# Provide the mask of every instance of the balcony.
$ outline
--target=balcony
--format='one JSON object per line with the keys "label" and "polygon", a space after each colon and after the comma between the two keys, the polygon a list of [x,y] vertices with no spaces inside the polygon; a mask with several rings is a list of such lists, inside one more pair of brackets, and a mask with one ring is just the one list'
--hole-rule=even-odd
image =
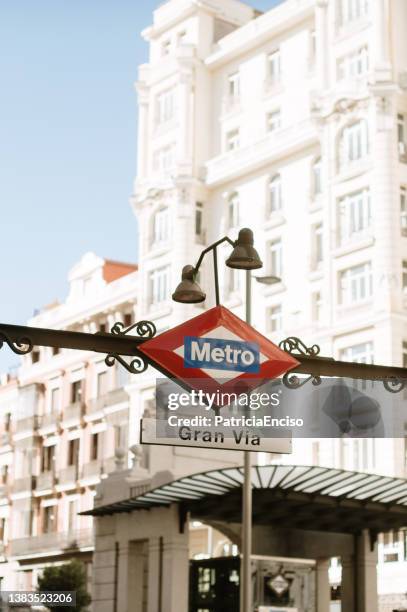
{"label": "balcony", "polygon": [[35,487],[35,476],[28,476],[21,478],[15,479],[12,485],[12,491],[15,495],[15,493],[20,493],[30,491]]}
{"label": "balcony", "polygon": [[241,147],[233,151],[221,154],[206,163],[206,182],[208,186],[216,186],[245,174],[281,158],[282,155],[291,155],[317,142],[318,138],[316,127],[311,119],[306,119],[288,127],[273,131],[250,145]]}
{"label": "balcony", "polygon": [[31,416],[18,420],[16,424],[16,428],[15,433],[19,434],[24,433],[35,432],[38,428],[38,416]]}
{"label": "balcony", "polygon": [[37,491],[43,491],[48,490],[53,488],[54,483],[55,479],[54,474],[52,471],[47,471],[39,474],[37,477],[36,487],[35,487]]}
{"label": "balcony", "polygon": [[129,397],[127,392],[124,389],[120,388],[112,391],[104,395],[94,399],[90,400],[87,405],[86,412],[87,415],[90,415],[101,412],[107,407],[122,403],[127,401]]}
{"label": "balcony", "polygon": [[81,419],[84,413],[85,407],[84,403],[82,401],[78,401],[65,407],[63,411],[62,419],[62,423],[65,425],[69,423],[71,425],[76,424],[80,424]]}
{"label": "balcony", "polygon": [[54,412],[42,415],[39,419],[39,429],[42,430],[52,431],[54,430],[56,431],[59,425],[60,415]]}
{"label": "balcony", "polygon": [[52,532],[39,535],[15,539],[10,540],[10,556],[28,556],[32,554],[37,555],[43,553],[48,553],[54,551],[62,553],[67,551],[93,547],[93,529],[88,529],[84,530],[78,530],[70,532]]}
{"label": "balcony", "polygon": [[100,477],[103,471],[103,462],[101,459],[97,459],[83,465],[81,477],[85,479],[89,478]]}
{"label": "balcony", "polygon": [[0,486],[0,499],[3,498],[7,497],[9,492],[10,488],[8,483],[1,483]]}
{"label": "balcony", "polygon": [[0,446],[7,446],[11,444],[12,437],[11,435],[11,431],[9,430],[2,430],[0,433]]}
{"label": "balcony", "polygon": [[72,465],[58,471],[58,484],[61,485],[75,484],[78,477],[78,469],[77,465]]}

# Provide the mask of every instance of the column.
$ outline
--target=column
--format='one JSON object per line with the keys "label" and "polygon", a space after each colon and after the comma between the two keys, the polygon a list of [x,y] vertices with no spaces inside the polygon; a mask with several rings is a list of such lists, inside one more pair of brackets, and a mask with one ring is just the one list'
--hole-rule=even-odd
{"label": "column", "polygon": [[147,612],[159,612],[160,608],[159,601],[161,597],[161,610],[162,608],[163,597],[162,590],[162,548],[159,537],[153,537],[149,539],[148,556],[148,594],[147,598],[148,602]]}
{"label": "column", "polygon": [[377,572],[377,564],[378,560],[377,545],[375,542],[372,550],[370,536],[368,530],[363,530],[362,534],[357,537],[357,548],[356,571],[357,585],[356,583],[357,597],[357,612],[378,612]]}
{"label": "column", "polygon": [[330,595],[329,572],[328,574],[329,566],[329,558],[321,558],[317,559],[316,572],[316,608],[317,612],[329,612],[330,608]]}
{"label": "column", "polygon": [[115,596],[116,590],[115,586],[116,568],[115,535],[115,517],[105,517],[95,520],[95,549],[93,559],[92,586],[92,608],[93,612],[114,612],[115,606]]}
{"label": "column", "polygon": [[328,27],[327,12],[328,4],[327,0],[317,0],[316,7],[316,27],[315,31],[316,41],[316,57],[318,81],[318,85],[319,89],[323,90],[328,87],[329,73],[329,56],[328,52],[329,48],[328,41]]}
{"label": "column", "polygon": [[355,612],[355,570],[354,557],[350,555],[341,557],[342,570],[341,591],[341,609],[347,612]]}
{"label": "column", "polygon": [[166,612],[188,612],[189,565],[188,546],[188,537],[184,534],[174,535],[171,539],[164,541],[163,560],[163,574],[162,595],[166,606],[161,609]]}
{"label": "column", "polygon": [[391,79],[391,65],[389,59],[389,23],[388,0],[375,0],[372,4],[373,15],[372,42],[371,48],[373,52],[373,66],[375,73],[375,81],[386,81]]}
{"label": "column", "polygon": [[141,82],[136,83],[136,89],[138,93],[139,112],[138,115],[138,132],[137,155],[137,176],[138,180],[142,180],[147,173],[148,165],[148,152],[147,145],[149,141],[148,136],[148,88]]}

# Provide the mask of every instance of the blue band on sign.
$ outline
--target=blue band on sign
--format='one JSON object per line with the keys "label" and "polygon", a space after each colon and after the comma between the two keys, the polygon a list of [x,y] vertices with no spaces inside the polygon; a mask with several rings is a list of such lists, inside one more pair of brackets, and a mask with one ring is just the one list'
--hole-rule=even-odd
{"label": "blue band on sign", "polygon": [[252,373],[258,373],[260,368],[260,353],[258,344],[254,342],[247,342],[214,338],[185,336],[184,341],[184,368],[194,368],[224,370]]}

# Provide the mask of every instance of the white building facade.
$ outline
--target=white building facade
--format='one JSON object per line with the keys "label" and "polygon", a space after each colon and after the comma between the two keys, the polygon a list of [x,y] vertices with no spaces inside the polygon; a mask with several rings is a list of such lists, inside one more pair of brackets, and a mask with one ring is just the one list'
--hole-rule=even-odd
{"label": "white building facade", "polygon": [[[154,12],[153,25],[142,33],[150,45],[150,62],[140,67],[137,88],[139,99],[138,169],[132,202],[141,225],[140,281],[146,301],[140,305],[142,318],[149,316],[162,330],[193,315],[197,308],[172,305],[162,296],[177,284],[182,266],[196,261],[202,247],[226,234],[235,238],[240,227],[251,227],[266,273],[282,278],[279,284],[255,287],[253,325],[276,342],[289,335],[300,336],[307,345],[320,344],[321,354],[345,360],[407,365],[406,273],[407,269],[406,210],[407,159],[407,4],[401,0],[287,0],[263,14],[232,0],[198,3],[187,0],[169,0]],[[404,431],[397,440],[302,441],[287,461],[312,462],[335,467],[406,476]],[[406,547],[404,534],[386,535],[380,548],[379,589],[383,612],[405,603]],[[242,317],[244,313],[243,273],[221,266],[223,303]],[[211,261],[202,270],[199,282],[208,295],[205,307],[214,303]]]}
{"label": "white building facade", "polygon": [[[150,62],[140,67],[137,88],[139,105],[138,166],[131,204],[139,223],[139,270],[87,254],[70,275],[70,294],[65,304],[44,311],[29,323],[43,327],[107,332],[118,319],[128,326],[136,320],[152,320],[160,333],[214,305],[212,261],[204,261],[199,283],[209,296],[203,306],[188,306],[172,303],[170,295],[179,281],[182,266],[195,263],[204,246],[227,234],[234,239],[240,227],[251,227],[266,272],[282,279],[273,286],[253,285],[253,326],[277,343],[286,336],[300,336],[307,345],[319,344],[322,356],[407,366],[407,6],[404,0],[286,0],[263,15],[237,0],[168,0],[154,12],[153,25],[142,33],[150,46]],[[5,588],[31,587],[46,562],[59,562],[74,554],[91,564],[92,554],[91,521],[76,514],[92,506],[96,484],[115,467],[115,450],[137,444],[140,418],[153,410],[155,372],[129,377],[119,365],[108,370],[101,355],[43,349],[23,359],[18,384],[9,380],[0,392],[7,398],[17,394],[22,407],[11,429],[0,455],[11,475],[5,479],[0,516],[10,517],[4,535],[7,550],[0,571]],[[397,440],[301,441],[287,461],[406,476],[404,434]],[[141,466],[149,476],[166,469],[175,477],[241,461],[235,453],[166,448],[145,449]],[[379,589],[382,612],[404,603],[407,550],[404,534],[385,535],[380,551]],[[242,318],[244,313],[244,274],[222,266],[227,250],[219,250],[222,302]],[[208,548],[204,527],[195,526],[209,555],[221,544],[220,537]],[[341,570],[334,561],[331,576],[336,583]],[[261,455],[259,462],[286,460]],[[203,554],[195,540],[192,554]]]}

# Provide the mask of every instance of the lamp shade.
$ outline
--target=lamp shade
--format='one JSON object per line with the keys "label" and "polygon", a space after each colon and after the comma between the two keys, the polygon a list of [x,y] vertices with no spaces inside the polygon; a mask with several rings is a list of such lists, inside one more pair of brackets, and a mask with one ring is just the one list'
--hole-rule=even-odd
{"label": "lamp shade", "polygon": [[250,229],[245,228],[239,231],[238,238],[234,244],[234,248],[230,256],[226,261],[226,265],[230,268],[248,270],[252,270],[262,268],[263,264],[254,246],[253,233]]}
{"label": "lamp shade", "polygon": [[195,280],[195,271],[194,267],[190,265],[185,265],[182,271],[182,279],[181,281],[172,295],[173,300],[180,303],[189,303],[187,304],[200,303],[206,299],[206,295]]}

